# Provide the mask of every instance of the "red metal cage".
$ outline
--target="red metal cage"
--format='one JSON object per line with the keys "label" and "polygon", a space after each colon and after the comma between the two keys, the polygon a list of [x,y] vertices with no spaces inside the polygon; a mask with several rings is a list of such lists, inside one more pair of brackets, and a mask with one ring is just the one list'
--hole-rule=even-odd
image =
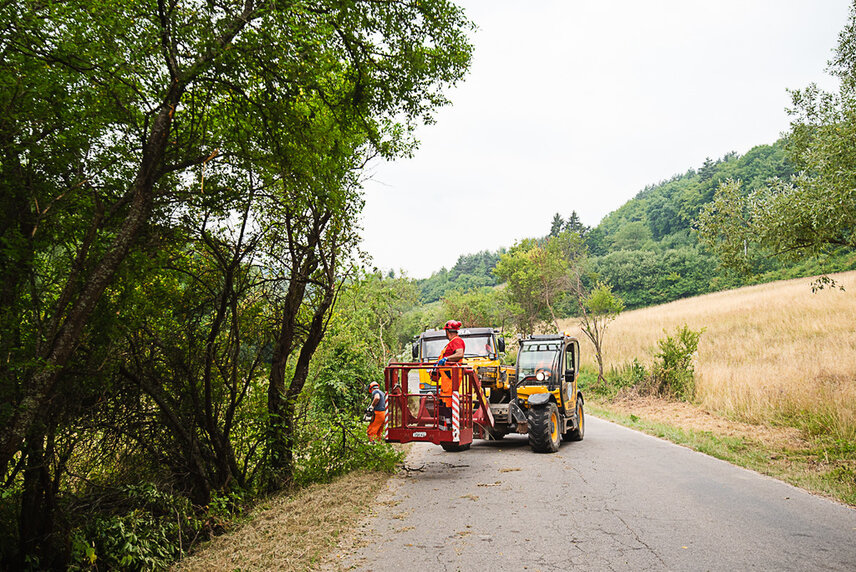
{"label": "red metal cage", "polygon": [[[417,441],[443,444],[468,445],[473,441],[473,423],[493,425],[493,420],[479,380],[472,368],[464,366],[448,366],[438,367],[434,364],[414,363],[392,363],[385,368],[385,386],[387,394],[386,437],[387,442],[405,443]],[[421,393],[419,387],[419,371],[431,371],[439,380],[429,393]]]}

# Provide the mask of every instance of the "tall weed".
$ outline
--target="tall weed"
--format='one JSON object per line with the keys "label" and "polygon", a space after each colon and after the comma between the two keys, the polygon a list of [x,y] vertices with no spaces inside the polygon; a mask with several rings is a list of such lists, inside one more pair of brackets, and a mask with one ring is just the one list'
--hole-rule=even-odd
{"label": "tall weed", "polygon": [[691,402],[695,395],[694,359],[697,352],[699,340],[704,330],[693,331],[685,324],[675,331],[674,335],[667,335],[657,342],[660,351],[655,354],[656,361],[652,369],[652,376],[656,392],[661,395]]}

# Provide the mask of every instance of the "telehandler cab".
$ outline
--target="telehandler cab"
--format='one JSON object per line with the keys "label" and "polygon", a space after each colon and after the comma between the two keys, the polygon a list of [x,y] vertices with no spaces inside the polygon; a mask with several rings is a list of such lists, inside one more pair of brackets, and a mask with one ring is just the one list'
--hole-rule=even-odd
{"label": "telehandler cab", "polygon": [[561,440],[578,441],[583,439],[585,427],[583,397],[577,386],[579,357],[579,341],[564,334],[551,335],[533,335],[520,341],[516,364],[516,378],[510,390],[507,412],[502,408],[502,404],[492,405],[495,433],[515,431],[519,433],[528,433],[530,446],[537,452],[557,452]]}

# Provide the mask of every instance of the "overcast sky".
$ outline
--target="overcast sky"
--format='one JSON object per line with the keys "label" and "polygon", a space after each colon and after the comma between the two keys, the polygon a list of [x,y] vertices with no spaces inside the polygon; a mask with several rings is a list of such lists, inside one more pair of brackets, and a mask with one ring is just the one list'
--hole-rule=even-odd
{"label": "overcast sky", "polygon": [[521,238],[546,235],[555,212],[565,217],[576,209],[585,225],[593,226],[644,188],[732,151],[742,154],[756,145],[773,143],[788,127],[789,89],[802,88],[813,81],[830,90],[837,84],[824,72],[848,16],[850,0],[623,0],[619,1],[457,0],[479,28],[471,35],[475,50],[471,70],[464,82],[448,93],[453,104],[437,113],[437,124],[419,129],[420,146],[414,158],[374,164],[365,187],[364,246],[376,267],[421,278],[454,265],[460,255],[511,246]]}

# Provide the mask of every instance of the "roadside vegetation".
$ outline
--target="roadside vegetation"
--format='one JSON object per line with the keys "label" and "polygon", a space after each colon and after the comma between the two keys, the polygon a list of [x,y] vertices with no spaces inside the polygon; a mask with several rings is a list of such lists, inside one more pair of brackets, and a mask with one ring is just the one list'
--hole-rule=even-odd
{"label": "roadside vegetation", "polygon": [[[675,330],[703,332],[698,340],[697,354],[692,344],[684,344],[693,357],[695,391],[676,393],[710,410],[743,421],[768,424],[789,424],[817,434],[826,434],[836,439],[856,440],[856,340],[853,335],[853,325],[856,321],[856,299],[850,291],[831,290],[810,294],[811,277],[748,287],[716,293],[624,313],[615,320],[605,345],[607,376],[619,383],[640,376],[640,368],[646,372],[661,366],[662,346]],[[831,276],[846,287],[856,288],[856,271]],[[571,319],[562,324],[568,329],[576,326]],[[584,358],[594,367],[593,356],[587,354]]]}
{"label": "roadside vegetation", "polygon": [[230,572],[234,570],[265,572],[272,570],[306,571],[317,570],[323,562],[335,568],[339,557],[337,542],[352,530],[376,500],[386,481],[388,474],[361,470],[350,473],[323,484],[317,483],[302,489],[291,495],[282,495],[262,502],[241,520],[233,522],[228,534],[217,537],[201,550],[170,568],[175,572],[201,570],[209,572]]}
{"label": "roadside vegetation", "polygon": [[164,568],[260,499],[360,469],[390,470],[397,457],[390,447],[368,445],[359,420],[368,381],[377,378],[396,337],[389,320],[409,295],[406,284],[386,283],[364,267],[358,226],[367,161],[408,156],[415,147],[414,130],[448,102],[445,93],[465,76],[471,60],[470,23],[461,9],[446,1],[386,2],[356,0],[123,3],[109,0],[72,0],[60,3],[3,3],[0,151],[0,553],[0,569],[152,570]]}

